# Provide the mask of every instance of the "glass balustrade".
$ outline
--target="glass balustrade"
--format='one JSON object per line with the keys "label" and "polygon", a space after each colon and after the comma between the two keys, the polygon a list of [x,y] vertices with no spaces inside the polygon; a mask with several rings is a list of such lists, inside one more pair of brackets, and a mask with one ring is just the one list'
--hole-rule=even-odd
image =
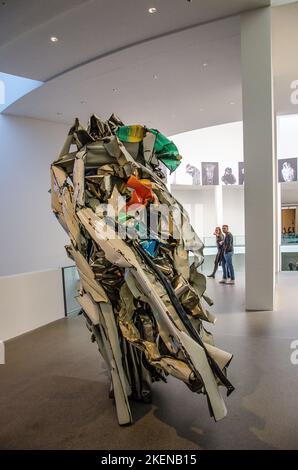
{"label": "glass balustrade", "polygon": [[[80,312],[80,306],[76,300],[78,293],[79,277],[78,272],[75,266],[62,267],[62,273],[64,292],[65,316],[76,315]],[[294,247],[298,244],[298,235],[292,234],[282,236],[280,249],[281,257],[281,271],[298,271],[298,248]],[[203,237],[204,249],[204,254],[205,260],[200,270],[206,274],[212,271],[215,257],[217,250],[215,236]],[[234,255],[233,260],[236,273],[237,272],[244,272],[245,268],[245,237],[242,235],[234,235]],[[220,267],[218,271],[222,271]]]}
{"label": "glass balustrade", "polygon": [[63,284],[64,296],[65,316],[73,315],[77,315],[80,311],[81,307],[76,300],[76,296],[78,295],[79,281],[79,275],[76,267],[74,266],[62,267],[62,276]]}
{"label": "glass balustrade", "polygon": [[[210,236],[212,237],[203,237],[203,242],[205,247],[207,248],[216,247],[216,240],[215,236]],[[235,235],[233,236],[234,240],[234,247],[244,247],[245,245],[245,236],[241,235]]]}

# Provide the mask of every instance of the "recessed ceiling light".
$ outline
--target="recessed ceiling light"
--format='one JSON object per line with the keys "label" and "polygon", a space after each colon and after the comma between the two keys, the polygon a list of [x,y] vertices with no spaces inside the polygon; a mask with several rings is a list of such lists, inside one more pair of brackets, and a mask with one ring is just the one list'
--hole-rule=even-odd
{"label": "recessed ceiling light", "polygon": [[156,74],[154,74],[153,77],[154,80],[157,80],[158,79],[158,75]]}
{"label": "recessed ceiling light", "polygon": [[149,13],[152,14],[156,13],[157,12],[157,8],[155,7],[150,7],[148,10]]}
{"label": "recessed ceiling light", "polygon": [[235,103],[236,102],[232,101],[231,100],[230,105],[234,106],[232,105],[235,105]]}
{"label": "recessed ceiling light", "polygon": [[204,66],[206,68],[208,65],[207,61],[206,63],[205,61],[203,64],[203,68]]}
{"label": "recessed ceiling light", "polygon": [[59,39],[57,37],[53,36],[50,38],[51,42],[55,43],[58,42]]}

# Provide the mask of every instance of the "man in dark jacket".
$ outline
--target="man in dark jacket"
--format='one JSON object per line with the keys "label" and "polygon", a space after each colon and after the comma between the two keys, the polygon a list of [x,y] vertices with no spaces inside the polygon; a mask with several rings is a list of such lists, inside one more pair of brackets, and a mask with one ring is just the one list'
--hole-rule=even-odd
{"label": "man in dark jacket", "polygon": [[[234,251],[233,244],[233,236],[229,229],[228,225],[223,225],[222,230],[225,236],[223,243],[223,258],[222,262],[223,274],[223,279],[219,283],[228,284],[235,284],[235,276],[233,264],[232,260]],[[228,280],[228,272],[229,274],[230,280]]]}

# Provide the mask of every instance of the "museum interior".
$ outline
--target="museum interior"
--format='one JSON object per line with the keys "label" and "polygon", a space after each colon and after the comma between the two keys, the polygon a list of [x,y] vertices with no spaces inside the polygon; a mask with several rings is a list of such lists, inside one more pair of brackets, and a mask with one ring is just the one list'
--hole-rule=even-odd
{"label": "museum interior", "polygon": [[[298,1],[274,0],[47,0],[8,0],[0,2],[0,217],[0,450],[75,449],[298,450],[298,323],[297,300],[298,264]],[[150,218],[160,205],[170,211],[167,237],[161,225],[166,216],[159,213],[157,231],[142,238],[142,210]],[[117,196],[124,200],[117,215],[111,217],[103,205],[115,206]],[[184,225],[177,241],[174,235],[177,212]],[[120,239],[106,234],[114,221],[113,235],[125,226],[125,236]],[[215,228],[227,225],[220,237],[215,236]],[[210,276],[220,253],[218,272]]]}

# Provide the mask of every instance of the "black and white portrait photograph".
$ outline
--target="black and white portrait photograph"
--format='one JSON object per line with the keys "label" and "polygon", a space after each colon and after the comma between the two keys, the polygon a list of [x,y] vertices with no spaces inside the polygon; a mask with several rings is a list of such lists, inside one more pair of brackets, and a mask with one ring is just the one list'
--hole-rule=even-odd
{"label": "black and white portrait photograph", "polygon": [[284,182],[288,183],[289,182],[297,181],[297,158],[291,158],[287,159],[282,159],[278,160],[278,181],[282,183]]}
{"label": "black and white portrait photograph", "polygon": [[219,166],[218,162],[202,162],[202,185],[218,185],[219,183]]}
{"label": "black and white portrait photograph", "polygon": [[245,180],[245,173],[244,162],[238,162],[238,177],[239,185],[243,185]]}
{"label": "black and white portrait photograph", "polygon": [[221,175],[220,180],[221,184],[224,185],[233,185],[237,184],[237,176],[236,178],[237,172],[237,167],[234,162],[234,164],[226,164],[222,165],[220,175]]}

